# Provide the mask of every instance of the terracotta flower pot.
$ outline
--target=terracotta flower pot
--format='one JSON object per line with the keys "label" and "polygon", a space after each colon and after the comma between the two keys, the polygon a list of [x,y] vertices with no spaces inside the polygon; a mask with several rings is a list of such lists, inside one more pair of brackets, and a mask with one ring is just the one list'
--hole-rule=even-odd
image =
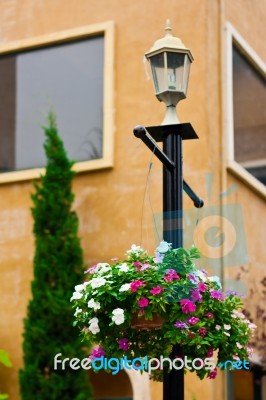
{"label": "terracotta flower pot", "polygon": [[138,313],[133,313],[132,315],[132,319],[131,324],[132,328],[138,330],[150,330],[161,329],[163,323],[163,319],[161,317],[158,313],[154,313],[153,315],[153,319],[149,320],[145,319],[145,316],[138,316]]}

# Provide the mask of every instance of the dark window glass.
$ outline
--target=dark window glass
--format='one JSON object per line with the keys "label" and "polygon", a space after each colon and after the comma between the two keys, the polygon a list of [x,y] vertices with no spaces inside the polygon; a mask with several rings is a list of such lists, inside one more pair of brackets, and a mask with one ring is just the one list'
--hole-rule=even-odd
{"label": "dark window glass", "polygon": [[44,135],[41,127],[45,122],[48,111],[52,108],[56,115],[58,128],[70,158],[76,161],[84,161],[102,157],[103,107],[103,53],[104,39],[102,35],[88,39],[45,47],[13,54],[0,56],[0,168],[1,172],[39,167],[43,167],[46,163],[43,149]]}
{"label": "dark window glass", "polygon": [[233,50],[233,94],[234,116],[234,142],[235,160],[239,163],[258,179],[265,184],[266,156],[266,81],[240,51],[234,45]]}

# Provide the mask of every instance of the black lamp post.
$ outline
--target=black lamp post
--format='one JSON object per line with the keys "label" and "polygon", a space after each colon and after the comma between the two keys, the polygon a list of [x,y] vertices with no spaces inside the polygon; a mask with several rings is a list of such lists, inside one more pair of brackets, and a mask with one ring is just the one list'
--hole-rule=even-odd
{"label": "black lamp post", "polygon": [[[165,37],[156,41],[150,51],[144,55],[150,63],[156,97],[166,104],[166,114],[162,125],[149,127],[137,126],[134,130],[134,135],[142,140],[147,146],[158,158],[163,164],[163,239],[172,244],[172,248],[178,248],[183,246],[183,226],[182,222],[183,216],[183,190],[187,193],[192,200],[195,206],[199,208],[204,205],[203,200],[200,199],[183,179],[182,164],[182,140],[199,138],[189,123],[181,124],[176,113],[176,106],[179,101],[186,97],[190,65],[193,60],[190,50],[186,48],[180,39],[172,36],[170,21],[166,22],[166,33]],[[184,371],[173,369],[170,373],[164,370],[163,393],[163,400],[184,400]],[[170,357],[173,359],[177,356],[183,356],[183,350],[179,345],[175,345]],[[163,142],[163,149],[162,151],[156,142]]]}

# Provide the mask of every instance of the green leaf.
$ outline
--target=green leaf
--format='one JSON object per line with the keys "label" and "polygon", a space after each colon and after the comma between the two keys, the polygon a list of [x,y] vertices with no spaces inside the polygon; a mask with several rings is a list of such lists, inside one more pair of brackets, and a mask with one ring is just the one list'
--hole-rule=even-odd
{"label": "green leaf", "polygon": [[12,367],[12,364],[9,357],[9,354],[5,351],[1,349],[0,350],[0,362],[6,366],[7,367]]}

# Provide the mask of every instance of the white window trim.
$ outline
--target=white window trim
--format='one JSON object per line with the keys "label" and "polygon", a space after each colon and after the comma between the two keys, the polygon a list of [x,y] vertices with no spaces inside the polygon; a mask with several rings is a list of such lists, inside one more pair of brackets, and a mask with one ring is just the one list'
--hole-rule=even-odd
{"label": "white window trim", "polygon": [[226,169],[240,179],[266,200],[266,187],[239,164],[234,160],[234,128],[233,105],[233,71],[232,67],[233,63],[233,54],[232,49],[234,44],[239,50],[262,76],[266,78],[266,64],[251,47],[232,25],[229,21],[225,25],[225,57],[224,78],[225,86],[224,84],[225,96],[225,111],[224,124],[226,144]]}
{"label": "white window trim", "polygon": [[[78,162],[72,167],[76,172],[80,172],[98,169],[113,167],[114,159],[114,68],[114,21],[110,21],[99,24],[91,25],[54,33],[32,38],[21,40],[0,45],[0,55],[19,51],[27,49],[36,48],[52,43],[56,44],[82,38],[93,36],[100,34],[104,34],[104,64],[103,68],[104,72],[103,77],[104,81],[103,98],[103,154],[102,158],[82,162]],[[45,174],[45,168],[35,168],[31,169],[0,173],[0,184],[5,183],[36,179]]]}

